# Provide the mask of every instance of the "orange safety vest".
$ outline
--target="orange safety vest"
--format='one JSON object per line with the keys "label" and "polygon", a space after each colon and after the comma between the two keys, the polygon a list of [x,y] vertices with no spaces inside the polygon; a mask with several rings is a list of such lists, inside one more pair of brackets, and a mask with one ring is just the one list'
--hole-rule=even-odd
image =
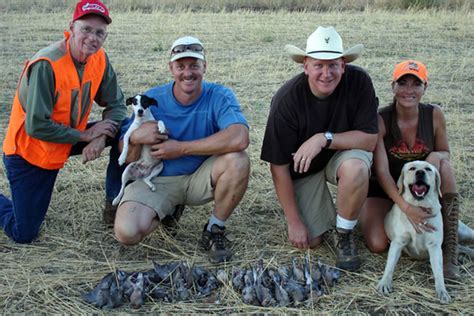
{"label": "orange safety vest", "polygon": [[[56,102],[52,110],[51,120],[56,123],[71,127],[80,131],[85,131],[92,104],[101,83],[106,67],[106,58],[103,47],[96,53],[88,57],[84,70],[81,83],[71,55],[69,42],[70,34],[65,32],[66,38],[38,52],[30,61],[26,61],[19,83],[32,64],[40,60],[46,60],[51,64],[55,78],[55,90],[54,94]],[[26,117],[25,106],[20,101],[20,93],[27,93],[19,89],[26,89],[26,85],[19,84],[17,88],[13,103],[8,130],[3,145],[3,150],[6,155],[18,155],[33,165],[46,169],[55,170],[63,167],[69,156],[72,144],[56,143],[36,139],[27,134],[24,126]],[[76,102],[77,113],[72,113],[72,102]],[[71,126],[71,116],[77,117],[75,126]],[[90,95],[89,100],[81,100],[84,95]],[[72,101],[73,92],[78,96]],[[83,110],[83,105],[88,108]]]}

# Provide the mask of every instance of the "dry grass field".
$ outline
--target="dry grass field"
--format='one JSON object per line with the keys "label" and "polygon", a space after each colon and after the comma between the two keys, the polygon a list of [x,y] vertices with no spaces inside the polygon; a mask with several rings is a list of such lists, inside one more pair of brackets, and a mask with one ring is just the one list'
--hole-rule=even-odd
{"label": "dry grass field", "polygon": [[[251,126],[251,144],[248,150],[252,161],[252,171],[249,187],[244,199],[228,222],[228,230],[233,234],[235,254],[233,261],[224,267],[231,272],[231,266],[247,266],[262,257],[269,265],[289,264],[291,257],[303,258],[305,252],[295,250],[288,243],[284,216],[276,200],[267,164],[259,160],[261,142],[272,95],[285,81],[301,71],[300,66],[289,59],[283,51],[284,44],[294,44],[304,49],[307,36],[319,25],[334,25],[343,38],[346,48],[359,43],[365,44],[365,53],[354,63],[366,68],[371,75],[382,106],[391,100],[390,73],[393,65],[402,59],[415,58],[424,61],[428,67],[431,81],[424,100],[440,104],[447,116],[452,159],[463,200],[462,219],[474,227],[474,138],[474,103],[472,66],[474,62],[474,19],[470,10],[387,11],[374,9],[362,11],[297,12],[275,11],[254,12],[240,11],[213,13],[184,11],[171,13],[154,9],[146,13],[134,11],[112,11],[113,23],[105,46],[126,96],[138,93],[171,79],[167,70],[168,50],[173,40],[182,35],[195,35],[203,41],[207,49],[208,65],[207,80],[219,82],[234,89]],[[114,238],[112,230],[104,227],[100,217],[104,199],[104,180],[107,154],[98,160],[83,166],[78,158],[71,158],[59,175],[47,217],[38,240],[30,245],[13,244],[0,230],[0,313],[70,314],[103,313],[80,299],[80,294],[91,289],[105,274],[118,268],[130,271],[147,270],[153,260],[161,262],[183,260],[211,268],[206,258],[195,245],[212,206],[187,208],[181,220],[177,236],[173,239],[159,229],[137,247],[121,247]],[[219,302],[191,301],[171,304],[148,302],[138,312],[125,305],[112,313],[174,313],[377,314],[429,314],[433,313],[474,314],[474,262],[462,257],[462,281],[448,284],[447,288],[454,300],[450,305],[439,305],[429,264],[402,257],[396,269],[393,294],[385,298],[376,293],[375,284],[383,272],[386,254],[370,254],[361,238],[357,240],[364,264],[359,273],[343,273],[339,283],[317,302],[297,308],[261,308],[243,304],[239,296],[227,285],[219,290]],[[0,13],[0,141],[4,138],[14,92],[23,62],[39,49],[60,38],[72,14],[71,8],[49,13],[34,7],[26,13],[14,12]],[[333,265],[335,259],[333,248],[327,243],[318,249],[309,251],[312,258]],[[10,195],[4,170],[0,168],[0,192]]]}

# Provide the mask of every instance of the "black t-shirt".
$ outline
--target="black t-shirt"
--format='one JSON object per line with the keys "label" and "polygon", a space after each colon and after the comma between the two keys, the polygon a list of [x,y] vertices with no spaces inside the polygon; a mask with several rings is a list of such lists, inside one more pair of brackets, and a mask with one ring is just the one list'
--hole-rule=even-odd
{"label": "black t-shirt", "polygon": [[[396,111],[392,105],[380,109],[379,113],[384,122],[386,132],[384,138],[384,145],[387,156],[390,173],[395,182],[397,182],[404,164],[416,160],[425,160],[428,155],[434,150],[435,143],[434,132],[433,111],[434,109],[433,105],[420,103],[418,107],[419,111],[418,117],[417,132],[414,145],[410,148],[407,143],[403,140],[397,121]],[[368,197],[376,197],[389,198],[379,184],[374,171],[370,179],[369,192]]]}
{"label": "black t-shirt", "polygon": [[316,134],[328,131],[335,133],[357,130],[373,134],[378,133],[377,122],[377,113],[378,101],[376,97],[372,82],[369,76],[362,68],[352,65],[346,65],[345,71],[338,86],[330,96],[324,99],[319,99],[311,92],[308,81],[308,77],[303,73],[296,76],[284,84],[273,97],[261,151],[261,159],[268,162],[279,165],[290,164],[290,172],[293,179],[301,178],[319,171],[325,167],[335,151],[324,149],[313,159],[309,171],[304,174],[294,173],[292,154],[308,139]]}

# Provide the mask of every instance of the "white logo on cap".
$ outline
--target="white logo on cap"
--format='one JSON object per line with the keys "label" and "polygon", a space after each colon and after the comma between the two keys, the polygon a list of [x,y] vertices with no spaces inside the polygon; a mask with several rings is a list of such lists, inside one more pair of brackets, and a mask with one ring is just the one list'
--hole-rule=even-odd
{"label": "white logo on cap", "polygon": [[86,3],[82,8],[83,11],[87,11],[91,10],[98,11],[102,13],[105,13],[105,9],[100,5],[98,4],[94,4]]}

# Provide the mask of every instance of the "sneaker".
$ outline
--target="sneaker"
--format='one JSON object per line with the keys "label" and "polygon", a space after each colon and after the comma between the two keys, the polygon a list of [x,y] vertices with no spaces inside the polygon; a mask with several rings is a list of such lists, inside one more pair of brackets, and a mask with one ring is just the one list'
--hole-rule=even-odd
{"label": "sneaker", "polygon": [[174,236],[177,234],[177,230],[178,222],[184,211],[185,207],[185,205],[176,205],[174,213],[172,215],[168,215],[162,220],[161,221],[161,225],[162,223],[164,229],[171,235]]}
{"label": "sneaker", "polygon": [[357,271],[360,267],[361,263],[354,240],[353,231],[350,231],[343,233],[336,231],[338,242],[337,240],[336,253],[336,267],[348,271]]}
{"label": "sneaker", "polygon": [[116,214],[117,210],[117,206],[112,205],[112,202],[106,199],[105,202],[105,207],[104,207],[102,215],[104,223],[108,226],[113,226],[114,224]]}
{"label": "sneaker", "polygon": [[208,223],[206,223],[203,230],[202,235],[201,242],[201,246],[203,250],[207,251],[209,256],[209,260],[213,263],[218,263],[222,262],[229,261],[232,255],[231,251],[228,248],[230,241],[226,238],[225,233],[225,227],[221,227],[215,224],[211,228],[211,233],[207,229]]}

